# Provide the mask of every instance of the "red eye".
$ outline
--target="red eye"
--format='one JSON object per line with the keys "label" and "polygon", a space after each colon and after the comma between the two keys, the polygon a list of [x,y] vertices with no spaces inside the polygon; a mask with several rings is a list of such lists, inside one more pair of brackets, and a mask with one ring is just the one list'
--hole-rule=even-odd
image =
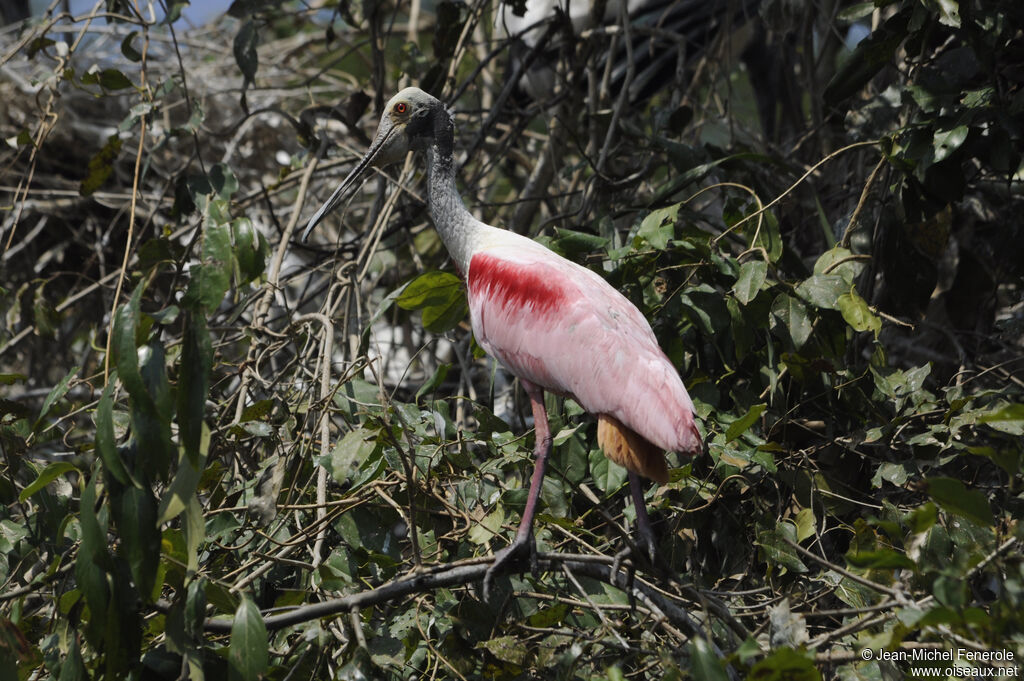
{"label": "red eye", "polygon": [[407,104],[404,102],[398,102],[394,107],[394,112],[398,114],[405,114],[407,110]]}

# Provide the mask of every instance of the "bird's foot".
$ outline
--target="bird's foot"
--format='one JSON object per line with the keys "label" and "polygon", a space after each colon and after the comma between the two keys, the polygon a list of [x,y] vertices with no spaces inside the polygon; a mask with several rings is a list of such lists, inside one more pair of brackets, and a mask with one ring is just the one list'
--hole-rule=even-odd
{"label": "bird's foot", "polygon": [[536,545],[532,534],[524,536],[517,536],[511,545],[497,552],[493,562],[486,572],[483,583],[482,595],[485,601],[490,601],[490,591],[495,575],[510,571],[510,568],[520,566],[523,560],[527,560],[531,572],[536,573],[538,568],[537,563]]}

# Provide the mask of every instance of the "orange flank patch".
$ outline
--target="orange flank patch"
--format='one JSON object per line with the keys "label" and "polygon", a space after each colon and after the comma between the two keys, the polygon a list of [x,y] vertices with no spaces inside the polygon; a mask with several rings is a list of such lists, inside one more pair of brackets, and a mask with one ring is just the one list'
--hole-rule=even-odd
{"label": "orange flank patch", "polygon": [[668,482],[669,475],[664,453],[654,445],[624,425],[615,418],[601,413],[598,417],[598,443],[607,457],[631,471],[662,484]]}

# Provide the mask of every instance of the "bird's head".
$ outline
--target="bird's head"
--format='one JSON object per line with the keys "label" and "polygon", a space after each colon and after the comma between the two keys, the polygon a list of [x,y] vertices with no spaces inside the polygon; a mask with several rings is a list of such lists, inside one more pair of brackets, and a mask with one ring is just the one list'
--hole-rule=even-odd
{"label": "bird's head", "polygon": [[375,136],[365,155],[342,182],[328,200],[309,221],[302,237],[303,242],[315,226],[339,203],[351,186],[371,167],[382,168],[404,159],[409,150],[421,151],[440,137],[446,137],[450,148],[452,129],[451,116],[440,101],[418,88],[409,87],[394,95],[386,105]]}

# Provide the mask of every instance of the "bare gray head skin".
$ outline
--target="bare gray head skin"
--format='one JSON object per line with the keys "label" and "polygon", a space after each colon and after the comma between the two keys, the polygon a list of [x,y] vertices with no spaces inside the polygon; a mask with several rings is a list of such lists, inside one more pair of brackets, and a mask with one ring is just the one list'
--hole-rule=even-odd
{"label": "bare gray head skin", "polygon": [[382,168],[404,159],[409,150],[422,151],[432,143],[441,144],[450,157],[453,129],[451,118],[440,101],[418,88],[409,87],[394,95],[386,105],[376,134],[365,155],[341,183],[325,203],[308,222],[302,236],[302,242],[324,217],[339,204],[348,191],[370,167]]}

